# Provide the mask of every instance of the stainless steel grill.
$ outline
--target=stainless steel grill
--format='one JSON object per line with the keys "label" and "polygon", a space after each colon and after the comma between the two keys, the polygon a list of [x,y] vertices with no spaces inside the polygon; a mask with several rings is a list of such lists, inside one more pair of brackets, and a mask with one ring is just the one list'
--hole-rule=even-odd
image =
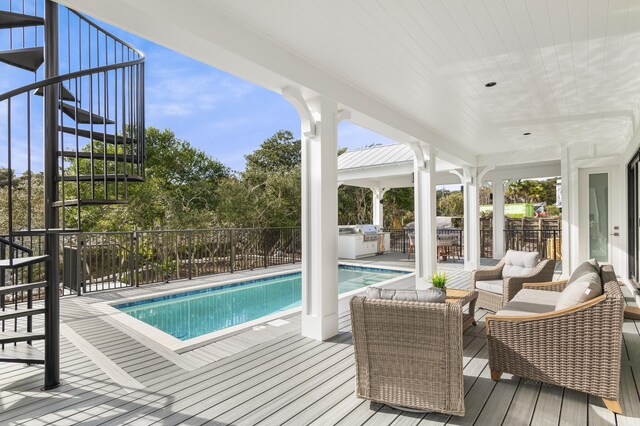
{"label": "stainless steel grill", "polygon": [[351,234],[363,234],[363,242],[377,241],[378,236],[378,232],[377,228],[373,225],[369,224],[360,224],[358,225],[348,226],[340,228],[340,235]]}

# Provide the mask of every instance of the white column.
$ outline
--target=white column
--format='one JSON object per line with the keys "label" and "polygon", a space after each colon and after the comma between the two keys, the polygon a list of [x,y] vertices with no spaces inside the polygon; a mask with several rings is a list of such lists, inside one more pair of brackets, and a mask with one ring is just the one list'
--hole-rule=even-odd
{"label": "white column", "polygon": [[411,145],[414,151],[414,179],[415,253],[416,288],[422,289],[431,287],[430,278],[437,268],[437,244],[436,221],[436,196],[435,179],[436,151],[423,142],[416,142]]}
{"label": "white column", "polygon": [[384,210],[382,200],[383,202],[384,195],[388,190],[384,188],[374,187],[371,188],[372,192],[372,224],[380,228],[384,228]]}
{"label": "white column", "polygon": [[504,255],[504,226],[505,222],[504,217],[504,181],[501,179],[494,179],[492,183],[493,205],[493,259],[501,259]]}
{"label": "white column", "polygon": [[337,106],[335,102],[325,99],[313,99],[313,115],[309,103],[305,101],[297,90],[286,88],[282,93],[299,112],[302,124],[302,335],[318,340],[325,340],[338,334],[338,322],[337,223]]}
{"label": "white column", "polygon": [[562,277],[567,278],[572,271],[571,264],[572,247],[571,242],[571,226],[572,222],[571,218],[573,213],[571,207],[573,194],[571,186],[572,180],[568,145],[561,148],[561,173],[562,219],[561,244],[562,266]]}
{"label": "white column", "polygon": [[480,240],[479,203],[480,183],[483,175],[493,167],[488,167],[479,173],[476,167],[463,167],[463,173],[453,170],[450,172],[459,176],[463,187],[464,211],[463,225],[464,251],[464,270],[471,271],[480,267]]}

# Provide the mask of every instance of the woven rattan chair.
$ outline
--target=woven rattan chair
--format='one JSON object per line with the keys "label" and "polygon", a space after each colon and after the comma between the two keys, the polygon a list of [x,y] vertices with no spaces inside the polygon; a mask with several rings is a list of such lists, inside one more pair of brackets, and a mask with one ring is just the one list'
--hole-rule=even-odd
{"label": "woven rattan chair", "polygon": [[[494,380],[499,380],[501,374],[506,373],[591,394],[601,398],[610,411],[621,414],[621,408],[618,402],[621,361],[621,350],[624,302],[613,268],[605,264],[601,269],[601,278],[604,285],[604,293],[600,296],[569,308],[539,314],[515,316],[490,315],[486,317],[486,332],[488,341],[491,375]],[[560,292],[566,287],[566,281],[536,284],[525,284],[524,288]]]}
{"label": "woven rattan chair", "polygon": [[363,297],[354,297],[350,303],[356,366],[356,397],[390,405],[424,411],[433,411],[456,415],[464,415],[464,392],[462,334],[463,311],[461,303],[430,303],[372,299]]}
{"label": "woven rattan chair", "polygon": [[[512,253],[521,253],[510,251],[496,266],[481,268],[472,272],[471,276],[470,289],[478,291],[478,295],[477,306],[494,312],[499,310],[521,290],[524,283],[529,283],[550,282],[553,278],[555,267],[555,261],[548,259],[541,260],[530,272],[524,275],[516,276],[503,277],[503,270],[505,266],[505,259]],[[495,282],[499,280],[502,281],[497,289],[494,284],[494,291],[478,286],[478,281],[491,282]]]}

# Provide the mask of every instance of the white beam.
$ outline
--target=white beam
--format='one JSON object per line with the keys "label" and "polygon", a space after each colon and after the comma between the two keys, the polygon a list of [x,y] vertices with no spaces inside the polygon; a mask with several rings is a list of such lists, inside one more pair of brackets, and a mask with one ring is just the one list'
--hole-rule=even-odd
{"label": "white beam", "polygon": [[[337,172],[337,108],[336,103],[323,98],[318,101],[318,111],[313,111],[315,116],[321,118],[312,125],[304,120],[311,120],[312,114],[301,116],[303,132],[302,141],[302,335],[318,340],[326,340],[338,333],[338,314],[337,235],[337,189],[338,185]],[[305,133],[304,129],[315,128],[315,135]],[[305,103],[305,107],[310,110],[309,103]]]}
{"label": "white beam", "polygon": [[432,147],[422,142],[415,142],[411,145],[415,155],[415,174],[414,191],[415,261],[416,289],[422,289],[431,287],[430,278],[437,268],[436,198],[435,175],[436,152]]}
{"label": "white beam", "polygon": [[505,202],[504,197],[504,181],[501,179],[497,179],[492,182],[493,212],[493,259],[501,259],[504,255],[504,227],[505,223],[504,214],[504,206]]}

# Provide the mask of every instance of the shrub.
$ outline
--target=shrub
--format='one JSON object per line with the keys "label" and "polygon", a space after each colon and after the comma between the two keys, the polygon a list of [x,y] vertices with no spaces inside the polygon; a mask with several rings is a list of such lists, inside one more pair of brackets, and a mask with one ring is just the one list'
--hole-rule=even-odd
{"label": "shrub", "polygon": [[437,272],[433,274],[431,281],[434,287],[439,288],[445,288],[445,286],[447,279],[446,272]]}

